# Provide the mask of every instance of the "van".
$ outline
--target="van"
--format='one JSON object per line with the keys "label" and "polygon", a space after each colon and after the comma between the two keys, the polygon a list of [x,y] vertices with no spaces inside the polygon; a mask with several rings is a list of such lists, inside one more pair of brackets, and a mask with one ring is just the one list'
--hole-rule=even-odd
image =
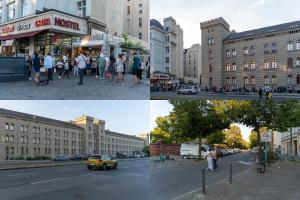
{"label": "van", "polygon": [[[186,143],[181,144],[180,153],[181,157],[183,157],[185,159],[197,159],[199,156],[199,143],[188,142]],[[209,152],[213,151],[213,147],[212,149],[209,145],[203,144],[201,146],[201,154],[202,158],[206,158]]]}

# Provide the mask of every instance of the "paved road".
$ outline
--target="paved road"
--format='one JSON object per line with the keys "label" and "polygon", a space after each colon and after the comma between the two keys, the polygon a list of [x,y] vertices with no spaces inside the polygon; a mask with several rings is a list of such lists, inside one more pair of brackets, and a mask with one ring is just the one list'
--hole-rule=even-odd
{"label": "paved road", "polygon": [[[170,99],[195,99],[214,100],[220,100],[218,99],[227,100],[259,100],[259,96],[255,94],[244,95],[228,94],[221,94],[207,93],[203,93],[196,95],[179,95],[173,92],[153,92],[149,95],[152,97],[150,98],[154,100],[163,99],[161,100]],[[300,100],[300,95],[292,94],[294,95],[282,94],[274,94],[273,97],[274,100]]]}
{"label": "paved road", "polygon": [[72,76],[68,79],[59,80],[55,74],[54,76],[54,81],[47,86],[38,86],[32,81],[13,82],[7,83],[0,83],[0,99],[5,100],[149,100],[150,96],[149,84],[149,80],[144,79],[141,84],[134,86],[132,84],[132,77],[129,75],[126,76],[125,81],[125,85],[122,85],[122,83],[116,82],[110,82],[106,80],[99,80],[94,77],[85,77],[83,86],[78,86],[78,78]]}
{"label": "paved road", "polygon": [[[166,163],[159,163],[156,168],[151,167],[151,174],[150,185],[153,199],[160,200],[169,200],[178,198],[192,191],[199,189],[202,185],[202,178],[201,169],[206,166],[206,162],[186,161],[169,161]],[[230,164],[233,163],[233,172],[234,176],[240,176],[249,170],[252,170],[252,165],[251,159],[249,153],[243,153],[236,155],[232,155],[224,158],[218,162],[219,167],[214,173],[206,171],[206,181],[207,185],[215,184],[221,181],[228,180],[229,174]]]}
{"label": "paved road", "polygon": [[11,171],[0,171],[0,200],[14,200],[18,199],[27,200],[82,200],[92,200],[96,199],[107,200],[137,200],[144,199],[142,200],[153,199],[149,197],[149,182],[150,178],[149,174],[150,164],[150,160],[141,160],[137,161],[123,161],[119,162],[119,170],[100,171],[98,170],[88,171],[84,165],[46,168],[31,169]]}

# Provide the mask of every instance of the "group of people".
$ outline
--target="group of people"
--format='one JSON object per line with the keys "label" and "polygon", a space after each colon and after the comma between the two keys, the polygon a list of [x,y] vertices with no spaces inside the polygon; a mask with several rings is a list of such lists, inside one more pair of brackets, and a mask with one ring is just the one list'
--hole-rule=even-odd
{"label": "group of people", "polygon": [[[79,81],[78,85],[83,85],[83,79],[84,75],[90,76],[94,75],[98,79],[103,80],[107,79],[113,82],[116,76],[118,82],[123,82],[124,82],[124,77],[126,70],[126,57],[123,53],[118,55],[117,60],[113,55],[107,56],[101,53],[96,57],[91,57],[89,53],[81,52],[75,55],[74,59],[70,59],[69,54],[62,55],[62,59],[55,58],[49,53],[46,55],[44,55],[35,51],[33,55],[26,55],[26,63],[28,70],[28,76],[31,81],[32,71],[36,74],[34,79],[38,84],[41,80],[41,68],[45,69],[47,76],[46,85],[53,80],[53,75],[56,71],[59,79],[63,79],[65,77],[69,78],[69,73],[73,72],[74,76],[79,76]],[[146,65],[138,54],[134,53],[133,60],[132,68],[133,82],[134,85],[138,84],[142,79],[142,75]],[[124,83],[121,85],[125,85]]]}
{"label": "group of people", "polygon": [[218,168],[217,162],[221,157],[221,153],[217,148],[216,151],[210,151],[207,156],[207,158],[206,156],[208,166],[207,168],[208,170],[213,172],[216,168]]}

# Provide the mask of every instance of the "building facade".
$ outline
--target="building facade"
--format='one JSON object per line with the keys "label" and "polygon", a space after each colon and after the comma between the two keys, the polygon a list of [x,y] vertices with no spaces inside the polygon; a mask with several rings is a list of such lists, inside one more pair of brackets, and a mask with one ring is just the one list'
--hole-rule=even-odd
{"label": "building facade", "polygon": [[201,85],[201,48],[200,44],[193,44],[191,48],[185,49],[184,54],[184,77],[186,82],[192,82],[196,84]]}
{"label": "building facade", "polygon": [[[291,151],[292,153],[292,155],[300,157],[300,128],[298,127],[294,128],[292,128],[292,135],[290,131],[285,132],[280,135],[282,135],[281,142],[281,146],[282,154],[285,155],[291,155]],[[291,143],[292,140],[292,145]],[[292,152],[291,150],[292,147]]]}
{"label": "building facade", "polygon": [[150,1],[148,0],[124,0],[124,8],[123,29],[123,33],[127,34],[146,42],[147,43],[149,43],[150,23]]}
{"label": "building facade", "polygon": [[203,86],[207,88],[224,88],[227,90],[234,90],[238,88],[245,88],[251,91],[257,91],[259,88],[267,86],[279,91],[286,90],[293,90],[298,88],[300,84],[300,58],[298,54],[300,50],[300,21],[277,25],[238,33],[230,30],[230,26],[222,17],[201,23],[202,37],[202,68]]}
{"label": "building facade", "polygon": [[72,156],[82,154],[107,154],[114,155],[118,152],[121,152],[125,154],[132,154],[136,152],[142,152],[145,145],[146,141],[137,137],[113,132],[105,129],[105,121],[86,116],[79,117],[73,121],[67,122],[41,117],[3,109],[0,109],[0,160],[4,160],[7,156],[10,158],[44,156],[53,158],[58,155],[65,155]]}

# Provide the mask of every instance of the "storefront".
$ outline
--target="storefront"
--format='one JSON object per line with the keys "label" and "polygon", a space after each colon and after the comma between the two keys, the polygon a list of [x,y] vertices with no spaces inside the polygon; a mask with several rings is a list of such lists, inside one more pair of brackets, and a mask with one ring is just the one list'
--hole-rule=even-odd
{"label": "storefront", "polygon": [[72,42],[78,40],[78,38],[84,35],[87,35],[87,24],[86,20],[76,16],[70,15],[56,11],[50,11],[20,19],[0,26],[0,37],[1,43],[0,54],[8,56],[15,54],[22,56],[26,54],[33,54],[35,50],[45,54],[50,53],[56,56],[61,56],[61,55],[72,51]]}

